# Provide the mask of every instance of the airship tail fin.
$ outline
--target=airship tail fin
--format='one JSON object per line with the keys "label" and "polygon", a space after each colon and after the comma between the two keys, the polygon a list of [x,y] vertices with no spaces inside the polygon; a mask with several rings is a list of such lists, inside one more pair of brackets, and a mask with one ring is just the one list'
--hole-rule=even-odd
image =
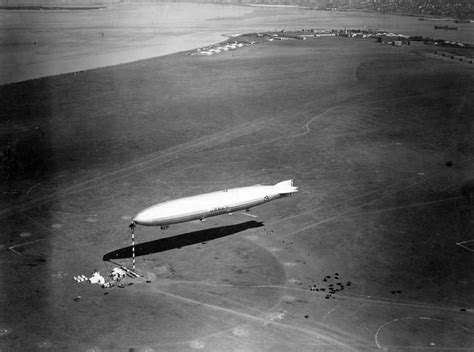
{"label": "airship tail fin", "polygon": [[292,180],[288,180],[280,182],[274,185],[275,188],[277,189],[278,193],[282,194],[289,195],[293,193],[298,192],[298,188],[293,186],[293,180],[291,179]]}

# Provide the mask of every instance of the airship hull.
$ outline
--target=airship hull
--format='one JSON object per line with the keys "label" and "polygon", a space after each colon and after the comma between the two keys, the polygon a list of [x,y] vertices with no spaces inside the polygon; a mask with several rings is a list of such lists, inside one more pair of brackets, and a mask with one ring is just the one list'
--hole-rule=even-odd
{"label": "airship hull", "polygon": [[281,197],[297,192],[297,188],[292,186],[292,180],[288,180],[271,186],[265,185],[259,185],[248,187],[237,188],[194,196],[173,200],[158,204],[145,209],[135,216],[132,222],[133,224],[145,226],[163,226],[196,220],[202,220],[206,218],[251,208]]}

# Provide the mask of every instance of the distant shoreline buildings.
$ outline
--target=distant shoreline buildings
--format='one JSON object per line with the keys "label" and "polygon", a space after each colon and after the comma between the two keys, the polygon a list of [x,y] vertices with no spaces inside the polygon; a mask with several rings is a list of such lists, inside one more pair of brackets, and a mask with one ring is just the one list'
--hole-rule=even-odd
{"label": "distant shoreline buildings", "polygon": [[[379,30],[353,29],[317,29],[310,28],[306,29],[282,30],[271,32],[250,33],[239,35],[230,40],[212,45],[195,49],[187,52],[188,55],[195,56],[210,56],[249,45],[258,44],[267,41],[271,42],[276,41],[301,40],[315,39],[325,37],[344,37],[360,39],[370,39],[374,40],[378,43],[401,47],[406,45],[410,46],[412,42],[422,42],[426,45],[464,50],[461,55],[453,53],[450,57],[458,59],[460,61],[466,61],[472,64],[474,55],[473,54],[474,45],[467,43],[432,38],[419,36],[412,36],[400,34]],[[440,52],[440,55],[446,56],[446,52]],[[437,54],[437,50],[433,53]]]}
{"label": "distant shoreline buildings", "polygon": [[318,6],[319,9],[336,9],[338,10],[353,9],[405,15],[418,16],[437,16],[452,17],[460,19],[465,19],[474,18],[474,2],[471,0],[313,0],[320,3]]}
{"label": "distant shoreline buildings", "polygon": [[[252,4],[286,6],[298,6],[318,10],[332,10],[343,11],[354,10],[371,11],[385,13],[415,16],[440,17],[449,17],[462,20],[469,19],[474,19],[474,1],[470,0],[163,0],[160,2],[184,2],[225,4],[248,5]],[[0,0],[0,6],[4,7],[15,6],[70,6],[74,5],[78,6],[77,1],[73,0],[43,0],[39,1],[31,0]],[[122,3],[145,2],[150,0],[82,0],[80,6],[87,6],[93,5],[98,6],[106,6],[107,4]]]}

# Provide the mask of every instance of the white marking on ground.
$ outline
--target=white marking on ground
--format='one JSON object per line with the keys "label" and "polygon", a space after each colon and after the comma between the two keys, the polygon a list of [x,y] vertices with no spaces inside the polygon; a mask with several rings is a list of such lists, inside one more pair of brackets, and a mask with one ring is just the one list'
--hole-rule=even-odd
{"label": "white marking on ground", "polygon": [[242,212],[242,214],[250,217],[257,218],[259,217],[256,215],[251,214],[246,212]]}
{"label": "white marking on ground", "polygon": [[120,219],[125,220],[131,220],[132,217],[129,215],[124,215],[120,217],[122,218]]}
{"label": "white marking on ground", "polygon": [[14,248],[27,245],[28,244],[34,243],[40,241],[44,240],[42,239],[39,239],[28,242],[19,244],[12,246],[9,247],[9,251],[10,250],[16,254],[20,256],[22,255],[22,254],[14,249]]}
{"label": "white marking on ground", "polygon": [[287,267],[293,267],[297,265],[297,263],[293,262],[284,262],[283,265]]}
{"label": "white marking on ground", "polygon": [[68,275],[60,271],[58,272],[50,275],[52,276],[52,277],[60,279],[64,277],[68,276]]}
{"label": "white marking on ground", "polygon": [[53,228],[58,229],[64,226],[62,225],[64,224],[56,223],[52,225]]}
{"label": "white marking on ground", "polygon": [[288,295],[286,295],[282,297],[282,300],[286,302],[291,302],[295,301],[296,297],[294,296]]}
{"label": "white marking on ground", "polygon": [[240,328],[236,328],[232,330],[232,333],[237,336],[241,337],[246,336],[250,335],[249,334],[248,330],[247,330]]}
{"label": "white marking on ground", "polygon": [[301,281],[295,278],[289,278],[288,281],[289,283],[294,284],[301,284]]}
{"label": "white marking on ground", "polygon": [[281,249],[276,247],[272,247],[267,250],[271,251],[269,252],[276,253],[281,251]]}
{"label": "white marking on ground", "polygon": [[205,346],[204,342],[197,340],[196,341],[192,341],[190,344],[190,346],[192,349],[196,349],[200,350],[204,348]]}
{"label": "white marking on ground", "polygon": [[155,352],[155,350],[153,348],[149,347],[143,347],[137,350],[139,352]]}
{"label": "white marking on ground", "polygon": [[456,245],[457,245],[468,250],[472,252],[474,252],[474,248],[472,248],[468,246],[464,245],[466,244],[474,242],[474,240],[466,240],[468,241],[464,241],[456,243]]}
{"label": "white marking on ground", "polygon": [[259,236],[257,235],[246,235],[248,236],[244,236],[249,240],[250,240],[254,241],[259,239]]}
{"label": "white marking on ground", "polygon": [[271,313],[266,313],[264,317],[264,325],[267,325],[271,323],[276,320],[281,320],[284,318],[285,314],[286,313],[280,312],[269,312]]}
{"label": "white marking on ground", "polygon": [[391,324],[400,320],[402,319],[394,319],[381,325],[377,330],[375,334],[375,342],[378,348],[381,349],[381,346],[378,340],[378,336],[381,331],[387,326]]}
{"label": "white marking on ground", "polygon": [[88,352],[102,352],[102,351],[99,347],[95,346],[90,348],[89,348],[85,351]]}
{"label": "white marking on ground", "polygon": [[25,238],[30,237],[32,234],[29,232],[23,232],[19,234],[20,237]]}
{"label": "white marking on ground", "polygon": [[37,343],[37,347],[43,349],[48,349],[52,347],[53,345],[50,341],[46,340],[42,341]]}
{"label": "white marking on ground", "polygon": [[5,335],[11,334],[12,330],[7,328],[0,328],[0,337],[3,336],[7,336]]}
{"label": "white marking on ground", "polygon": [[325,319],[326,321],[327,317],[328,319],[331,314],[333,312],[338,308],[336,307],[332,309],[323,317],[322,321],[323,320],[324,321]]}
{"label": "white marking on ground", "polygon": [[285,138],[295,138],[303,136],[309,133],[310,131],[310,124],[312,124],[318,117],[322,117],[333,110],[339,108],[345,104],[341,104],[332,107],[319,114],[316,115],[307,122],[303,127],[305,130],[304,132],[287,137]]}
{"label": "white marking on ground", "polygon": [[36,187],[40,185],[42,183],[38,183],[30,187],[26,193],[27,196],[29,196],[32,190]]}

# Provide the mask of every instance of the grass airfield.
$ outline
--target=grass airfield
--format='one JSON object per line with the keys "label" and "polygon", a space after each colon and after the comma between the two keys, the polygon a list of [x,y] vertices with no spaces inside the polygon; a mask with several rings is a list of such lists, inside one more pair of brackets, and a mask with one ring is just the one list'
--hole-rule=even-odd
{"label": "grass airfield", "polygon": [[[182,53],[134,63],[0,86],[3,161],[1,215],[1,287],[0,350],[27,350],[242,351],[343,351],[470,350],[474,347],[473,292],[473,158],[472,130],[473,92],[473,68],[427,57],[423,45],[399,48],[340,37],[301,41],[267,42],[208,57],[189,56]],[[147,206],[178,197],[258,183],[275,183],[293,177],[300,193],[253,209],[250,216],[240,213],[172,226],[168,231],[141,227],[136,228],[138,280],[127,279],[125,288],[106,289],[73,280],[73,276],[98,270],[105,276],[118,263],[131,266],[129,222],[135,213]]]}

